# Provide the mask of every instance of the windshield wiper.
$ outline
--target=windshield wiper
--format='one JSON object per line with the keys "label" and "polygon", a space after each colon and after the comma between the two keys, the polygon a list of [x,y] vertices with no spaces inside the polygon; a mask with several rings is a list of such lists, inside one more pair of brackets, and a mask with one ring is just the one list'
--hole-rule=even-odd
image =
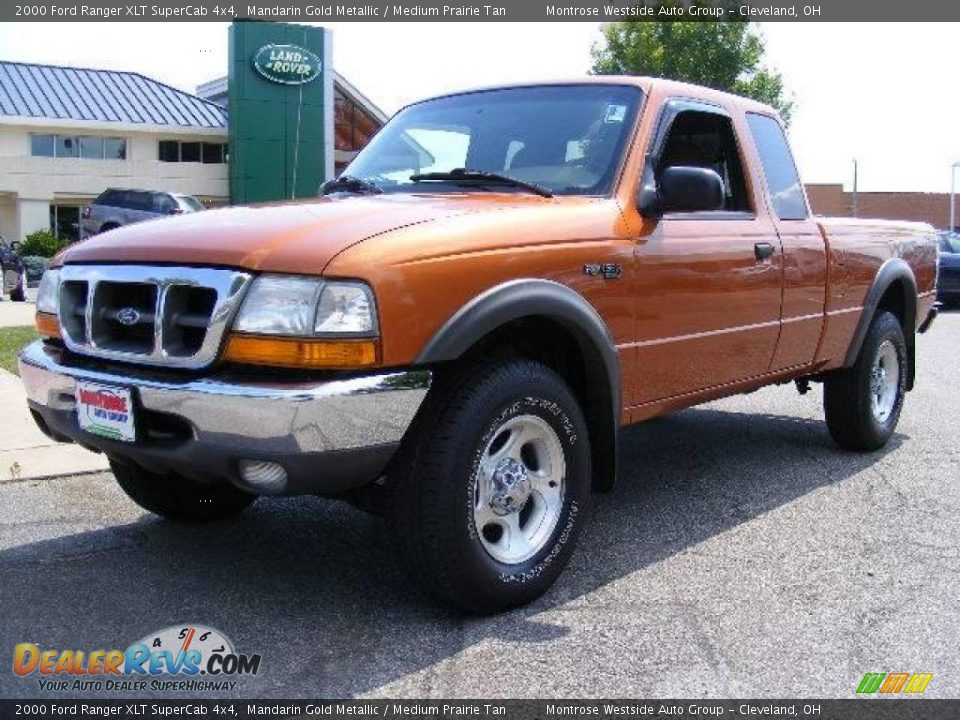
{"label": "windshield wiper", "polygon": [[510,185],[547,198],[553,197],[553,193],[546,188],[537,184],[528,182],[506,175],[480,170],[474,170],[463,168],[459,168],[446,172],[434,172],[411,175],[410,180],[414,182],[434,181],[439,182],[451,182],[455,184],[473,184],[477,185],[490,184]]}
{"label": "windshield wiper", "polygon": [[345,192],[378,194],[383,193],[382,189],[372,182],[348,175],[341,175],[340,177],[323,183],[320,188],[320,195],[324,195],[340,191]]}

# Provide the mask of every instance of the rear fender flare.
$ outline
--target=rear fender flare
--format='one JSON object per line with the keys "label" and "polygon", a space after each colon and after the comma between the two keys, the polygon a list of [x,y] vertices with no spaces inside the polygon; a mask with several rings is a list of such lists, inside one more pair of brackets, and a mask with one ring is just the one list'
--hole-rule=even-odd
{"label": "rear fender flare", "polygon": [[868,330],[876,314],[880,302],[886,292],[895,282],[901,281],[903,290],[904,325],[903,330],[908,349],[909,363],[907,386],[911,390],[914,383],[915,334],[917,321],[917,286],[913,272],[908,263],[900,258],[890,258],[882,264],[866,296],[862,313],[846,355],[843,367],[848,368],[854,365],[858,357]]}

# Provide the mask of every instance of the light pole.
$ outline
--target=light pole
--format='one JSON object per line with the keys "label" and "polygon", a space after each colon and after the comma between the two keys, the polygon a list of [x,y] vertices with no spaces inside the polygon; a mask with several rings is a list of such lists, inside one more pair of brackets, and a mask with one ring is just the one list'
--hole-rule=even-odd
{"label": "light pole", "polygon": [[950,224],[948,230],[949,232],[953,233],[956,226],[955,217],[955,185],[956,171],[957,167],[960,167],[960,162],[954,162],[951,166],[951,180],[950,203],[950,213],[949,211]]}
{"label": "light pole", "polygon": [[858,162],[856,158],[853,158],[853,181],[852,204],[852,217],[858,217]]}

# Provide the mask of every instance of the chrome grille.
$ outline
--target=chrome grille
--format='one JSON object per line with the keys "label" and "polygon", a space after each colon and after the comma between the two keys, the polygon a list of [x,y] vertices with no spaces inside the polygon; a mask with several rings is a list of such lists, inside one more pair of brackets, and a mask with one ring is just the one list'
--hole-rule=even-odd
{"label": "chrome grille", "polygon": [[201,368],[213,362],[219,350],[224,333],[251,278],[247,273],[225,269],[143,266],[69,266],[62,267],[58,315],[63,339],[68,348],[75,352],[102,358],[145,364],[184,368]]}

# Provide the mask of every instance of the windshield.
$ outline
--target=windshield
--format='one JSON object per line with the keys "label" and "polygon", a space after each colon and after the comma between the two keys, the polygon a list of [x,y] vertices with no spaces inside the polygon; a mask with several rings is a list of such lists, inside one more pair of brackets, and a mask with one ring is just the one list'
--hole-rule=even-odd
{"label": "windshield", "polygon": [[[541,186],[556,194],[581,195],[608,195],[643,94],[637,87],[610,85],[573,85],[514,88],[471,93],[427,101],[408,107],[392,119],[344,171],[343,175],[369,182],[385,192],[420,190],[427,192],[464,190],[454,182],[418,184],[410,176],[432,173],[444,173],[463,168],[501,174]],[[498,185],[497,189],[511,190],[508,186]]]}
{"label": "windshield", "polygon": [[192,195],[176,195],[174,196],[182,209],[186,212],[198,212],[203,209],[203,203],[198,200]]}
{"label": "windshield", "polygon": [[202,211],[204,207],[201,202],[192,196],[175,196],[182,209],[188,212],[193,212]]}

